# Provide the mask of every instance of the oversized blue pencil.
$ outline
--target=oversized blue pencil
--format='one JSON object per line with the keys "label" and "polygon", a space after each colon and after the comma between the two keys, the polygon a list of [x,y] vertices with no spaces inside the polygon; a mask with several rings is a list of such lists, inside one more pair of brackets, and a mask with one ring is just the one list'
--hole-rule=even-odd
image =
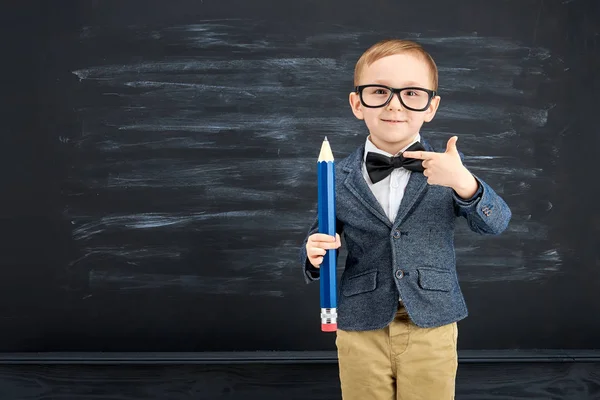
{"label": "oversized blue pencil", "polygon": [[[327,234],[335,237],[336,233],[335,186],[335,167],[334,158],[326,136],[322,144],[318,160],[318,213],[319,233]],[[336,249],[327,250],[320,268],[320,295],[321,317],[321,329],[325,332],[333,332],[337,330],[337,308],[336,253]]]}

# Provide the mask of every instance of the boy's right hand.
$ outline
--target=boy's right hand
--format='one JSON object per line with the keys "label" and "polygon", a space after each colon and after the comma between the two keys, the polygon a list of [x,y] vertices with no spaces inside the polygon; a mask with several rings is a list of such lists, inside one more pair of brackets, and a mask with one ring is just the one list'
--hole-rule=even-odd
{"label": "boy's right hand", "polygon": [[326,254],[326,250],[333,249],[337,249],[341,246],[341,242],[339,234],[336,234],[335,238],[329,235],[320,233],[316,233],[309,236],[306,246],[307,256],[309,261],[315,268],[319,268],[323,260],[324,255]]}

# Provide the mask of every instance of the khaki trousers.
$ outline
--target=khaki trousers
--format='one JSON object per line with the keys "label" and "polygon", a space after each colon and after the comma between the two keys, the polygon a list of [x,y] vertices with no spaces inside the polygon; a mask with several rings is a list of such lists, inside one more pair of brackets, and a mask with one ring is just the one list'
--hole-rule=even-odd
{"label": "khaki trousers", "polygon": [[405,309],[401,306],[391,324],[383,329],[371,331],[349,331],[337,330],[336,345],[338,350],[339,368],[343,400],[454,400],[456,374],[458,365],[457,348],[458,329],[456,323],[434,328],[420,328],[410,321]]}

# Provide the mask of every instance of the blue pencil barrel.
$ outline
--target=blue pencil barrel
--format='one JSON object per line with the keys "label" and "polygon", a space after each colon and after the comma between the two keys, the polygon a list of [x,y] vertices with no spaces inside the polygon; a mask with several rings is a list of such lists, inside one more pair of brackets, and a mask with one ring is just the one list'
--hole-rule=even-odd
{"label": "blue pencil barrel", "polygon": [[[335,237],[336,233],[335,187],[335,166],[333,161],[320,161],[318,164],[318,210],[319,232],[330,235]],[[328,250],[320,267],[320,297],[322,328],[325,331],[334,331],[337,327],[337,288],[336,273],[337,249]]]}

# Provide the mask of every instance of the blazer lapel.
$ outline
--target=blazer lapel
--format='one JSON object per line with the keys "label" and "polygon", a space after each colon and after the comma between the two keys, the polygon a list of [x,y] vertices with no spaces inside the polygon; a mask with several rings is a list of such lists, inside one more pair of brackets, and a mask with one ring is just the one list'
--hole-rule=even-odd
{"label": "blazer lapel", "polygon": [[[421,172],[411,172],[411,174],[395,220],[393,225],[396,226],[400,225],[424,194],[428,186],[427,179]],[[426,151],[434,151],[433,147],[425,140],[421,138],[421,142]]]}
{"label": "blazer lapel", "polygon": [[376,217],[388,226],[391,227],[392,223],[373,194],[362,174],[362,164],[364,152],[364,145],[359,148],[348,161],[343,170],[349,173],[344,182],[345,187]]}

